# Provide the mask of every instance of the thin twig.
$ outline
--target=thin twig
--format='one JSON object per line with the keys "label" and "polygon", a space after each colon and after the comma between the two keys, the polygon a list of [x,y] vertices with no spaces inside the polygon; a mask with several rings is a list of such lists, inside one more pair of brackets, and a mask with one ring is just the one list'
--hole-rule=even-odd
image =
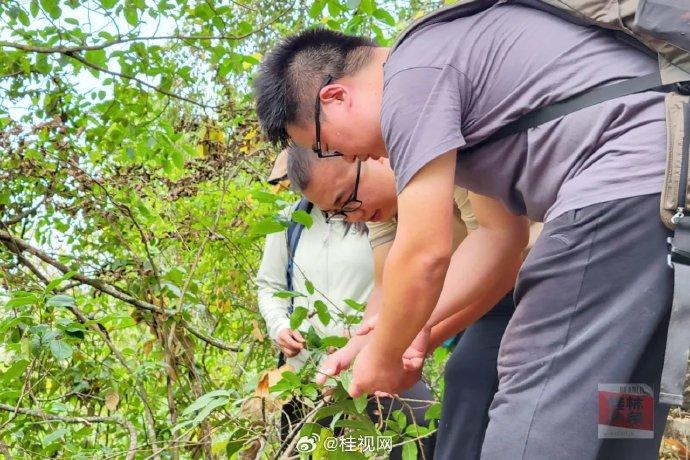
{"label": "thin twig", "polygon": [[[100,280],[87,277],[81,274],[77,273],[72,277],[75,280],[93,287],[97,290],[138,308],[169,317],[171,312],[163,309],[153,304],[136,298],[118,290]],[[9,234],[8,232],[0,230],[0,241],[13,252],[18,254],[25,251],[35,256],[56,268],[65,274],[71,271],[70,268],[53,258],[43,251],[30,245],[24,241]],[[239,347],[230,345],[220,340],[208,336],[193,326],[181,317],[179,323],[192,334],[198,338],[218,348],[228,351],[236,352],[241,351]]]}
{"label": "thin twig", "polygon": [[0,403],[0,409],[9,412],[17,412],[26,415],[52,421],[60,421],[66,423],[79,423],[89,425],[92,423],[116,423],[126,428],[129,433],[129,447],[126,459],[129,460],[134,459],[137,443],[137,434],[134,425],[128,420],[115,417],[106,416],[63,416],[55,414],[51,414],[36,410],[18,407]]}

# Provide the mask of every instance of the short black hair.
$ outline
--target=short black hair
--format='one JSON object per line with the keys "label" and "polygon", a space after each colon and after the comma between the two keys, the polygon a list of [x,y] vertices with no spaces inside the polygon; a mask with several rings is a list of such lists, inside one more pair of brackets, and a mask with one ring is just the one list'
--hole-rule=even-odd
{"label": "short black hair", "polygon": [[297,191],[301,192],[308,188],[312,177],[312,169],[318,157],[312,151],[308,151],[300,147],[295,144],[291,144],[288,148],[287,153],[287,176],[290,181],[292,187]]}
{"label": "short black hair", "polygon": [[369,60],[373,48],[378,45],[373,40],[359,36],[351,36],[338,32],[321,28],[313,28],[285,39],[266,55],[253,82],[257,113],[261,127],[270,142],[286,147],[289,142],[289,137],[286,130],[286,125],[306,122],[313,114],[313,107],[318,89],[328,74],[335,79],[355,73]]}

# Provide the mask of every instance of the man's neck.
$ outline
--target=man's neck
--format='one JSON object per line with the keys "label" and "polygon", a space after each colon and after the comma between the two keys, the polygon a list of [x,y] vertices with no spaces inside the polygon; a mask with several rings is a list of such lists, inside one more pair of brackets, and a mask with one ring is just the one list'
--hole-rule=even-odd
{"label": "man's neck", "polygon": [[[356,73],[353,77],[356,81],[356,85],[363,89],[367,97],[373,104],[377,104],[380,108],[383,92],[383,66],[385,63],[390,49],[383,47],[374,48],[368,63]],[[383,156],[387,156],[382,137],[380,140],[380,147],[374,153]]]}

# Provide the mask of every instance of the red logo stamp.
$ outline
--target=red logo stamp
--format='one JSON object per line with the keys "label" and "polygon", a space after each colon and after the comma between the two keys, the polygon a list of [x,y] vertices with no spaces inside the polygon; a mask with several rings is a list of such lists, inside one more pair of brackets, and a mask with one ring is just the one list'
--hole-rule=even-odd
{"label": "red logo stamp", "polygon": [[598,407],[599,411],[598,428],[598,438],[628,438],[649,439],[654,437],[654,397],[651,387],[645,384],[598,384]]}

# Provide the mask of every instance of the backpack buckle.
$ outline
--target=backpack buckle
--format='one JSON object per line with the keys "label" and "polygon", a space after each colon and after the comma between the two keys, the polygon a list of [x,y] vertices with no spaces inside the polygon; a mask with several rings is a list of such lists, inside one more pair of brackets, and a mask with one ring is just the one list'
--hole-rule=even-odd
{"label": "backpack buckle", "polygon": [[675,83],[676,91],[677,92],[681,94],[686,96],[690,95],[690,81],[683,81]]}

